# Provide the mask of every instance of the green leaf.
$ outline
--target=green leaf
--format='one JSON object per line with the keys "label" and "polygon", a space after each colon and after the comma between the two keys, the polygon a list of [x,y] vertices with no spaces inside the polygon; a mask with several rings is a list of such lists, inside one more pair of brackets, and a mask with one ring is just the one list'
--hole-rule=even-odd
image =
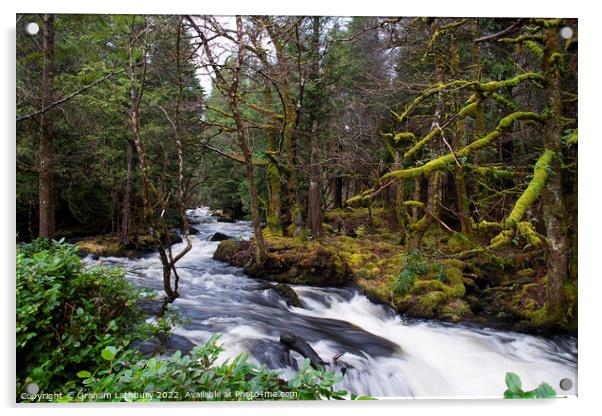
{"label": "green leaf", "polygon": [[84,371],[80,371],[77,373],[77,377],[81,378],[86,379],[91,377],[91,373],[88,371],[82,370]]}
{"label": "green leaf", "polygon": [[115,357],[117,352],[116,348],[112,346],[108,346],[103,349],[101,353],[102,358],[108,361],[112,361]]}
{"label": "green leaf", "polygon": [[539,385],[533,392],[534,392],[536,397],[539,398],[556,398],[556,393],[554,389],[548,384],[544,382]]}
{"label": "green leaf", "polygon": [[520,392],[522,386],[521,383],[519,376],[514,373],[510,372],[508,372],[505,377],[505,381],[508,388],[511,392],[516,392],[514,393]]}

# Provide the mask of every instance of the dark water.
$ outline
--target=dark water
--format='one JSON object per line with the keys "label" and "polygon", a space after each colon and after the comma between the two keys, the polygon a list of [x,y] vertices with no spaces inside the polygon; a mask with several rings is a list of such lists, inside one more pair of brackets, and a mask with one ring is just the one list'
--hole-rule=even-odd
{"label": "dark water", "polygon": [[[576,394],[577,346],[575,338],[559,338],[553,341],[535,336],[432,322],[409,320],[380,305],[376,305],[352,288],[317,288],[305,286],[293,286],[301,301],[302,307],[290,307],[274,289],[266,289],[266,283],[246,277],[243,271],[211,259],[218,242],[209,242],[208,238],[218,231],[240,239],[248,239],[253,235],[249,222],[218,223],[204,207],[188,212],[200,234],[192,236],[193,248],[178,264],[181,296],[173,304],[190,323],[175,329],[173,342],[184,351],[207,341],[212,334],[222,334],[220,340],[226,349],[223,359],[247,351],[255,361],[280,370],[284,378],[290,377],[303,358],[278,342],[283,332],[292,332],[307,341],[325,362],[332,363],[334,354],[344,353],[329,369],[340,373],[344,367],[344,380],[338,387],[360,394],[367,394],[379,397],[500,397],[505,389],[504,376],[509,370],[521,376],[525,390],[535,388],[541,381],[547,381],[560,394]],[[141,286],[162,291],[161,265],[157,254],[138,259],[100,258],[101,262],[125,266],[129,279]],[[562,378],[569,378],[574,382],[571,391],[563,392],[557,385]]]}

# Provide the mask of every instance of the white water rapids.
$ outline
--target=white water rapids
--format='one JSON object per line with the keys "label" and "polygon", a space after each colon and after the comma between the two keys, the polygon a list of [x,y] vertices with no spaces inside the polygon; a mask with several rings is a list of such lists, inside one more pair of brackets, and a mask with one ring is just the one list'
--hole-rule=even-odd
{"label": "white water rapids", "polygon": [[[232,357],[242,352],[248,352],[254,361],[280,371],[284,378],[289,378],[303,358],[278,342],[282,333],[291,332],[308,342],[323,360],[330,363],[335,354],[344,353],[338,360],[339,364],[327,366],[330,371],[340,372],[342,364],[348,366],[342,382],[337,386],[359,395],[370,395],[381,398],[414,397],[463,397],[500,398],[505,390],[505,372],[514,372],[521,377],[524,389],[529,390],[546,381],[561,395],[574,395],[577,391],[577,343],[575,338],[561,337],[550,339],[518,333],[436,322],[409,319],[396,314],[389,308],[373,303],[353,288],[320,288],[305,286],[292,286],[300,298],[302,307],[289,307],[276,291],[265,287],[265,283],[246,276],[242,270],[211,259],[218,243],[207,241],[217,231],[239,239],[248,239],[253,235],[249,222],[219,223],[206,207],[188,211],[199,233],[192,236],[193,249],[177,264],[180,280],[180,297],[174,303],[180,314],[191,322],[174,329],[173,346],[186,352],[194,346],[205,342],[215,333],[222,334],[220,340],[226,350],[222,358]],[[97,261],[124,266],[128,276],[135,284],[160,291],[162,287],[161,265],[157,254],[139,258],[101,258]],[[574,383],[569,391],[560,390],[559,381],[569,378]],[[182,245],[175,245],[173,251],[178,252]]]}

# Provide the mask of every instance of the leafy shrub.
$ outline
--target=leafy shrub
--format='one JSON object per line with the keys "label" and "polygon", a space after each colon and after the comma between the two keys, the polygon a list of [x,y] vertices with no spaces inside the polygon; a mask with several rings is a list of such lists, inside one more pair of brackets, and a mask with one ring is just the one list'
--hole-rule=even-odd
{"label": "leafy shrub", "polygon": [[59,241],[37,240],[30,244],[16,246],[16,310],[17,394],[21,393],[28,383],[34,382],[40,387],[40,391],[60,391],[64,382],[75,376],[76,371],[82,367],[95,367],[102,363],[100,352],[106,347],[112,345],[126,345],[134,336],[136,323],[142,321],[142,312],[136,303],[144,295],[124,279],[124,272],[118,268],[86,267],[78,255],[78,247]]}
{"label": "leafy shrub", "polygon": [[127,350],[118,357],[118,349],[114,347],[107,347],[100,353],[107,364],[93,372],[82,370],[77,374],[84,381],[68,383],[73,392],[63,401],[154,401],[223,400],[279,400],[302,399],[343,399],[347,391],[336,391],[333,385],[341,380],[340,376],[327,372],[323,368],[315,369],[311,367],[308,358],[294,377],[287,381],[282,380],[276,372],[249,362],[247,353],[239,355],[231,361],[227,360],[220,364],[215,364],[223,348],[217,344],[218,336],[213,336],[205,345],[196,347],[187,356],[177,352],[170,357],[142,359]]}
{"label": "leafy shrub", "polygon": [[409,291],[413,285],[416,277],[427,272],[427,270],[421,255],[419,251],[414,251],[411,253],[406,253],[403,257],[403,269],[398,276],[396,283],[395,289],[398,293],[403,295]]}
{"label": "leafy shrub", "polygon": [[548,384],[544,382],[539,385],[536,389],[529,391],[523,391],[519,376],[512,372],[508,372],[505,377],[505,381],[508,389],[504,393],[504,398],[508,399],[515,398],[556,398],[556,391]]}

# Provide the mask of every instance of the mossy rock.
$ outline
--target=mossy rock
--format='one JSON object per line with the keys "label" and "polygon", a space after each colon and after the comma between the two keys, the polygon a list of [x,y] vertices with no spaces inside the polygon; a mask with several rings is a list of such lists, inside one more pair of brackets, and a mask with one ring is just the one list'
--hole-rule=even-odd
{"label": "mossy rock", "polygon": [[450,301],[442,307],[438,318],[448,321],[454,322],[458,322],[473,314],[467,302],[461,299],[455,299],[457,300]]}
{"label": "mossy rock", "polygon": [[217,248],[213,255],[213,259],[225,262],[238,267],[243,267],[252,258],[254,253],[251,248],[251,241],[227,240],[219,242],[219,243]]}
{"label": "mossy rock", "polygon": [[273,286],[273,289],[280,295],[284,298],[287,305],[297,307],[301,307],[301,303],[299,298],[296,292],[291,287],[287,285],[282,283],[278,283],[277,285]]}

